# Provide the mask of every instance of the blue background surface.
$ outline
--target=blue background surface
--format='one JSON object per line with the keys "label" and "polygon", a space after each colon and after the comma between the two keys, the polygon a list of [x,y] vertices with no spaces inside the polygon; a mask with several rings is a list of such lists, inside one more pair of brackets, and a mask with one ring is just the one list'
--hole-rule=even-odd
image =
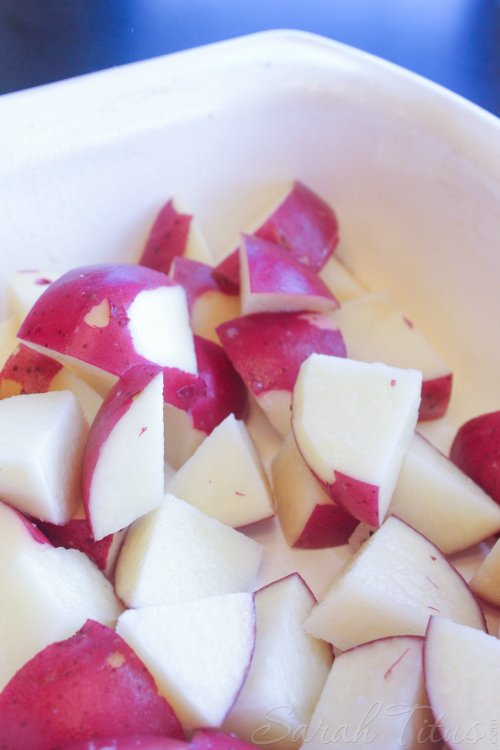
{"label": "blue background surface", "polygon": [[0,93],[4,93],[258,31],[276,28],[292,28],[315,32],[380,56],[436,81],[500,116],[500,0],[0,0]]}

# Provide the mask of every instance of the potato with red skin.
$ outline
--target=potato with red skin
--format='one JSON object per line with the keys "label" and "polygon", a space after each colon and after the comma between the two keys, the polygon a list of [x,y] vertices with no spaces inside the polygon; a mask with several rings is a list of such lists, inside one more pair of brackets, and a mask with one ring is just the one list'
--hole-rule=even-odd
{"label": "potato with red skin", "polygon": [[221,346],[213,341],[194,335],[194,343],[199,374],[196,376],[174,368],[164,368],[164,422],[165,460],[176,470],[182,466],[211,432],[232,413],[240,420],[244,420],[248,412],[248,395],[245,385]]}
{"label": "potato with red skin", "polygon": [[4,750],[50,750],[63,747],[70,742],[87,741],[109,737],[125,737],[132,734],[150,734],[184,740],[184,735],[178,719],[165,699],[159,696],[154,680],[143,664],[120,636],[104,625],[88,620],[81,630],[71,638],[48,646],[21,668],[0,695],[0,747]]}
{"label": "potato with red skin", "polygon": [[[273,211],[253,234],[260,238],[279,245],[291,253],[293,257],[313,270],[318,272],[334,252],[339,240],[338,223],[333,209],[321,198],[300,182],[296,181],[278,207]],[[234,283],[239,284],[239,261],[238,250],[235,250],[216,267],[217,271]]]}
{"label": "potato with red skin", "polygon": [[139,365],[129,369],[118,381],[106,397],[90,429],[84,453],[82,471],[82,490],[85,512],[93,539],[97,541],[126,527],[137,518],[156,507],[163,500],[163,369],[154,365]]}
{"label": "potato with red skin", "polygon": [[500,505],[500,410],[478,416],[470,420],[460,427],[453,442],[450,452],[450,458],[456,466],[466,474]]}
{"label": "potato with red skin", "polygon": [[262,312],[286,312],[300,310],[323,312],[333,311],[339,307],[338,302],[326,285],[314,270],[294,257],[286,249],[259,237],[242,234],[239,251],[240,269],[241,308],[244,315]]}
{"label": "potato with red skin", "polygon": [[6,362],[0,373],[0,397],[2,398],[14,395],[40,393],[47,392],[54,377],[62,368],[61,364],[55,360],[43,354],[32,349],[21,343],[14,351]]}
{"label": "potato with red skin", "polygon": [[119,531],[109,535],[98,541],[94,541],[92,537],[89,524],[83,512],[81,508],[65,525],[61,526],[37,520],[37,526],[43,536],[44,534],[53,546],[79,550],[88,556],[106,576],[109,580],[113,579],[114,568],[121,544],[124,538],[125,530]]}
{"label": "potato with red skin", "polygon": [[77,369],[79,374],[102,395],[106,394],[119,377],[134,365],[152,363],[163,367],[170,366],[196,373],[196,363],[184,290],[164,274],[141,265],[123,264],[103,264],[78,268],[68,272],[50,285],[34,305],[17,334],[19,339],[35,349]]}
{"label": "potato with red skin", "polygon": [[219,326],[217,330],[225,351],[237,371],[273,426],[284,436],[289,432],[291,421],[291,395],[302,363],[314,352],[345,358],[346,350],[342,334],[330,316],[321,313],[295,312],[257,313],[234,319]]}
{"label": "potato with red skin", "polygon": [[173,261],[175,257],[184,255],[188,241],[190,226],[193,219],[192,215],[180,213],[175,208],[173,199],[170,199],[162,208],[158,214],[152,227],[142,254],[139,264],[163,273],[168,274]]}
{"label": "potato with red skin", "polygon": [[66,746],[60,750],[197,750],[253,750],[256,746],[246,742],[233,735],[226,734],[215,730],[197,730],[189,743],[169,738],[140,735],[125,737],[99,740],[88,742],[80,742]]}
{"label": "potato with red skin", "polygon": [[190,317],[191,326],[194,333],[220,344],[220,340],[214,330],[222,323],[239,315],[240,311],[239,287],[217,272],[210,266],[205,263],[182,257],[176,257],[173,262],[169,275],[171,279],[185,289]]}

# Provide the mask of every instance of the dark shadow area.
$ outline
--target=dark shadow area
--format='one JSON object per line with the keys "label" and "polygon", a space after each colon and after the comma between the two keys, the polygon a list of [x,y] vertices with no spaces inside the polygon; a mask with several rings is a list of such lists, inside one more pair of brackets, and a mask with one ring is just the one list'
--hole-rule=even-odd
{"label": "dark shadow area", "polygon": [[373,53],[427,77],[459,93],[495,113],[500,115],[500,5],[498,0],[50,0],[34,2],[27,0],[0,0],[0,93],[11,91],[254,32],[276,28],[295,28],[317,33]]}

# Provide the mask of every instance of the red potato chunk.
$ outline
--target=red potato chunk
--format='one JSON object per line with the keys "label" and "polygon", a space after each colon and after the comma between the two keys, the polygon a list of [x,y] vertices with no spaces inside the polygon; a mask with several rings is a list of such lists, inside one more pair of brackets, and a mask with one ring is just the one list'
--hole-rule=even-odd
{"label": "red potato chunk", "polygon": [[451,448],[450,457],[454,464],[466,474],[500,505],[500,411],[490,413],[481,415],[465,423],[458,431]]}
{"label": "red potato chunk", "polygon": [[89,619],[82,629],[72,638],[48,646],[19,670],[0,695],[0,747],[5,750],[55,750],[75,741],[88,741],[111,736],[116,738],[133,734],[149,734],[181,739],[185,737],[179,722],[168,702],[159,695],[153,678],[129,646],[113,630]]}

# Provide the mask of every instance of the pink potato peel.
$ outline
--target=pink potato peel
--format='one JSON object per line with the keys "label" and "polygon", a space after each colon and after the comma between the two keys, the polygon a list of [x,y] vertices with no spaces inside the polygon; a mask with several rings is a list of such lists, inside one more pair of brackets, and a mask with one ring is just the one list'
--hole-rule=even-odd
{"label": "pink potato peel", "polygon": [[165,274],[168,274],[174,258],[184,254],[188,238],[191,222],[193,217],[188,214],[181,214],[177,212],[171,199],[161,209],[152,227],[141,257],[139,264]]}
{"label": "pink potato peel", "polygon": [[[300,182],[295,181],[290,191],[275,211],[253,234],[258,237],[280,246],[291,253],[295,259],[317,272],[323,267],[328,259],[334,252],[339,241],[338,223],[334,210],[315,193]],[[239,250],[235,250],[216,267],[217,271],[235,284],[239,284]]]}
{"label": "pink potato peel", "polygon": [[252,750],[255,746],[231,735],[214,730],[199,730],[193,736],[189,743],[184,741],[162,737],[139,735],[118,738],[94,740],[90,742],[80,742],[66,746],[60,750]]}
{"label": "pink potato peel", "polygon": [[179,740],[184,739],[184,734],[178,719],[165,699],[159,695],[154,681],[147,669],[121,637],[109,628],[90,619],[74,637],[47,647],[21,668],[0,695],[0,747],[5,750],[57,750],[72,742],[96,740],[112,736],[116,738],[137,734],[147,734],[168,737]]}
{"label": "pink potato peel", "polygon": [[198,376],[173,368],[164,368],[164,402],[188,413],[192,418],[194,428],[203,431],[208,435],[232,412],[238,420],[244,419],[248,410],[248,400],[245,385],[222,347],[214,342],[194,334],[194,344],[198,367]]}
{"label": "pink potato peel", "polygon": [[453,442],[450,452],[450,458],[454,464],[466,474],[500,505],[500,411],[484,414],[470,420],[460,427]]}
{"label": "pink potato peel", "polygon": [[[18,339],[100,367],[105,362],[107,372],[120,376],[134,365],[147,364],[148,360],[136,352],[129,327],[130,320],[127,311],[138,292],[176,285],[166,275],[145,267],[133,264],[102,264],[74,269],[63,275],[49,286],[33,307],[18,331]],[[104,326],[88,324],[88,315],[102,304],[107,304],[109,308],[109,318]]]}
{"label": "pink potato peel", "polygon": [[346,357],[346,351],[342,335],[331,319],[315,313],[292,312],[290,313],[257,313],[232,320],[218,326],[217,331],[226,352],[232,363],[254,395],[277,389],[292,391],[301,365],[313,353],[321,353],[341,357]]}

